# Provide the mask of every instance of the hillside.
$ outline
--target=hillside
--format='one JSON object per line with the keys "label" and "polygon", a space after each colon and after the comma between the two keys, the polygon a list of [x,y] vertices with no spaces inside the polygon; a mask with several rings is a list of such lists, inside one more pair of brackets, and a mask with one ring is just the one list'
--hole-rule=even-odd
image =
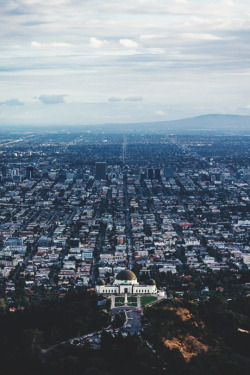
{"label": "hillside", "polygon": [[213,374],[228,373],[228,368],[230,368],[230,374],[236,374],[240,371],[243,375],[250,370],[250,308],[249,310],[250,303],[249,298],[243,298],[236,301],[223,302],[219,298],[215,297],[203,302],[190,302],[179,299],[172,301],[166,301],[145,310],[146,327],[144,333],[146,339],[160,355],[160,356],[168,365],[167,367],[170,373],[176,374],[181,373],[189,374],[196,373]]}

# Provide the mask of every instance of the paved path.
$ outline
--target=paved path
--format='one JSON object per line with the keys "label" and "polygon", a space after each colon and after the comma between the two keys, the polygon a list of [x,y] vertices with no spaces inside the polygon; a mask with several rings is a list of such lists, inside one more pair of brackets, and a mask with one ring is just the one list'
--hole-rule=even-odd
{"label": "paved path", "polygon": [[141,307],[141,300],[140,296],[137,296],[137,308],[140,309]]}
{"label": "paved path", "polygon": [[113,294],[111,297],[111,309],[115,308],[115,297]]}

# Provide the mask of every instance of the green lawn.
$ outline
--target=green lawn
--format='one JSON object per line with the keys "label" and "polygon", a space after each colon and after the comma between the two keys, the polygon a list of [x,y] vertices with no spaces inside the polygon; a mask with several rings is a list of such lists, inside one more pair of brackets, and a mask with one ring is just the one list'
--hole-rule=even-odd
{"label": "green lawn", "polygon": [[141,306],[143,306],[151,303],[156,301],[157,299],[157,297],[151,296],[142,296],[141,299]]}
{"label": "green lawn", "polygon": [[128,297],[128,302],[131,303],[137,303],[137,297]]}
{"label": "green lawn", "polygon": [[115,297],[115,300],[118,302],[124,302],[124,297]]}
{"label": "green lawn", "polygon": [[115,297],[115,306],[119,307],[117,306],[123,306],[124,304],[124,299],[125,301],[124,297]]}
{"label": "green lawn", "polygon": [[129,306],[133,306],[136,307],[137,305],[137,297],[128,297],[128,304]]}

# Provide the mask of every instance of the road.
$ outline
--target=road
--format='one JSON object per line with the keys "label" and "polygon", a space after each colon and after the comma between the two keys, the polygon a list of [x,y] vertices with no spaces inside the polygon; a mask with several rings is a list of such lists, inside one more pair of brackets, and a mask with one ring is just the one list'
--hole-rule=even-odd
{"label": "road", "polygon": [[126,312],[127,320],[124,326],[124,329],[131,334],[139,334],[141,330],[141,312],[138,311],[136,307],[119,307],[111,309],[113,310],[110,311],[115,314],[116,313],[123,310],[124,311]]}
{"label": "road", "polygon": [[100,331],[97,331],[73,338],[71,339],[52,346],[44,350],[42,354],[44,359],[52,355],[54,351],[56,351],[58,347],[62,345],[69,344],[81,347],[87,345],[93,349],[100,349],[101,345],[101,335],[103,330],[109,333],[114,337],[118,334],[120,334],[125,337],[130,333],[131,335],[136,334],[140,335],[141,329],[141,312],[135,307],[119,307],[111,309],[111,313],[115,314],[121,311],[125,311],[126,315],[126,321],[124,326],[117,328],[113,328],[110,326]]}
{"label": "road", "polygon": [[73,219],[77,212],[77,209],[75,208],[74,207],[71,215],[69,219],[68,220],[67,224],[68,226],[72,224]]}
{"label": "road", "polygon": [[124,192],[125,204],[124,206],[125,210],[126,230],[127,243],[128,263],[128,269],[130,270],[133,268],[134,264],[134,255],[132,243],[132,234],[130,218],[130,207],[128,197],[127,188],[127,184],[124,180]]}

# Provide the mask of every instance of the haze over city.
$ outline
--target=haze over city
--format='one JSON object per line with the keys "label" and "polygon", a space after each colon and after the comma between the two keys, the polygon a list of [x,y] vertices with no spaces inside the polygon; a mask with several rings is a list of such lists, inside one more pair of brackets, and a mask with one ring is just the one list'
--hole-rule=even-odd
{"label": "haze over city", "polygon": [[213,113],[246,115],[250,115],[249,80],[249,19],[250,7],[248,1],[224,1],[172,0],[167,2],[162,0],[96,1],[58,0],[47,2],[36,0],[2,1],[0,13],[1,20],[0,97],[0,125],[78,125],[108,123],[123,123],[153,121],[165,121]]}

